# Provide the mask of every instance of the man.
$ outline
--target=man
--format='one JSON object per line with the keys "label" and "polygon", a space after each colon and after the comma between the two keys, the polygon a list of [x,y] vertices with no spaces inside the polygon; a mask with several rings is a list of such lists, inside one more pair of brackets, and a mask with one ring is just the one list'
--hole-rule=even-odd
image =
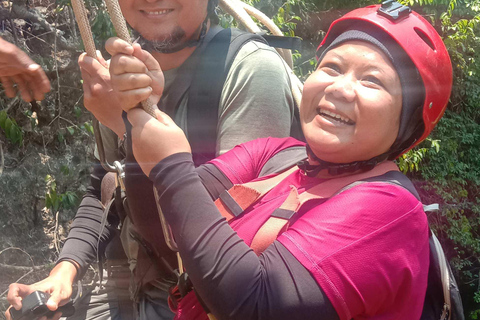
{"label": "man", "polygon": [[[216,0],[119,0],[122,11],[128,23],[139,37],[138,42],[151,53],[142,57],[135,48],[118,39],[109,40],[106,47],[112,55],[109,72],[107,63],[102,57],[97,61],[83,55],[78,59],[84,81],[85,105],[103,125],[101,129],[106,159],[110,163],[121,158],[120,153],[126,152],[126,191],[128,206],[125,211],[128,217],[121,223],[123,244],[134,272],[133,298],[135,302],[135,315],[142,319],[171,319],[173,315],[166,305],[168,290],[176,281],[171,269],[176,268],[176,257],[166,246],[161,229],[151,183],[141,170],[132,154],[128,122],[122,119],[122,106],[152,96],[161,97],[159,105],[162,110],[170,110],[172,115],[190,139],[195,137],[198,129],[188,127],[189,84],[179,83],[177,79],[185,79],[192,71],[185,66],[202,60],[203,47],[212,36],[213,31],[220,32],[212,22]],[[239,143],[260,137],[273,136],[280,137],[289,136],[294,107],[288,75],[279,55],[271,48],[261,42],[248,42],[240,49],[233,62],[223,86],[218,109],[218,118],[215,154],[221,154]],[[48,278],[32,286],[12,285],[9,294],[9,300],[15,308],[20,308],[20,298],[35,289],[52,292],[48,305],[52,310],[67,302],[71,295],[74,279],[83,275],[88,265],[96,259],[96,248],[115,238],[118,218],[109,217],[109,222],[104,230],[99,231],[104,207],[99,203],[100,193],[100,182],[106,173],[97,165],[92,176],[92,184],[79,209],[58,263]],[[129,319],[133,317],[125,301],[128,297],[124,275],[117,276],[125,270],[124,265],[111,262],[123,258],[112,252],[115,245],[109,244],[106,251],[109,273],[109,279],[99,295],[88,295],[90,302],[88,308],[79,307],[74,318]],[[181,99],[172,106],[170,97],[181,86],[185,86]],[[118,142],[126,146],[125,150],[118,148]],[[160,66],[153,71],[152,65]],[[148,88],[144,87],[145,81],[149,83]]]}
{"label": "man", "polygon": [[15,97],[18,89],[23,100],[27,102],[34,100],[43,100],[44,94],[50,91],[50,83],[42,68],[28,57],[28,55],[16,46],[0,38],[0,78],[7,97],[11,98]]}

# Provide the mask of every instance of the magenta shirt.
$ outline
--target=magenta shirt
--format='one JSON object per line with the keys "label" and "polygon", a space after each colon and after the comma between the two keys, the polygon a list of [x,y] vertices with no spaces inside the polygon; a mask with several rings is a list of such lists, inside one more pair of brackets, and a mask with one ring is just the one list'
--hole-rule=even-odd
{"label": "magenta shirt", "polygon": [[[429,260],[428,224],[422,205],[410,192],[399,186],[378,182],[370,182],[353,187],[320,204],[302,207],[297,218],[278,239],[312,275],[327,295],[341,319],[418,319],[422,312],[427,283]],[[303,145],[293,138],[268,138],[255,140],[236,147],[229,152],[212,161],[235,185],[255,180],[266,161],[278,152],[289,147]],[[285,199],[292,184],[301,192],[319,181],[296,171],[271,191],[240,218],[233,221],[230,225],[246,243],[250,244],[254,236],[270,215]]]}

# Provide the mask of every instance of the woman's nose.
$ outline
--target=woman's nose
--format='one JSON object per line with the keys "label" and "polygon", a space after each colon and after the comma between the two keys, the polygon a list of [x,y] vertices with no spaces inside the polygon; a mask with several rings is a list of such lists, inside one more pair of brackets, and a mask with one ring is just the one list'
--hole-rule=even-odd
{"label": "woman's nose", "polygon": [[354,101],[355,95],[355,89],[354,91],[355,84],[354,80],[352,76],[347,74],[345,74],[335,78],[332,83],[325,88],[325,93],[333,95],[335,98],[344,100],[350,102]]}

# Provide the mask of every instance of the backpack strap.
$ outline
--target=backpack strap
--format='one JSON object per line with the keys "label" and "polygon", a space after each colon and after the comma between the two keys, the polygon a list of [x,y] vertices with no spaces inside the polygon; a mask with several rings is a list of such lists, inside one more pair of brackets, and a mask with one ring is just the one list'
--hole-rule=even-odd
{"label": "backpack strap", "polygon": [[391,161],[387,161],[379,164],[371,170],[352,175],[326,180],[310,188],[299,195],[297,189],[292,186],[290,193],[280,208],[276,209],[269,218],[257,232],[252,241],[250,246],[258,256],[284,231],[288,228],[290,220],[300,209],[304,204],[313,200],[327,199],[335,195],[341,189],[357,181],[373,177],[380,176],[390,171],[398,171],[396,164]]}
{"label": "backpack strap", "polygon": [[194,52],[177,70],[177,74],[173,82],[169,87],[169,90],[165,91],[158,104],[159,109],[167,113],[170,117],[174,118],[176,110],[177,110],[181,101],[189,89],[201,56],[208,45],[216,35],[224,29],[214,24],[209,30],[202,43]]}
{"label": "backpack strap", "polygon": [[216,34],[205,49],[200,60],[194,76],[193,77],[188,94],[187,113],[187,133],[192,150],[193,160],[196,166],[198,166],[214,158],[216,153],[216,142],[219,104],[224,84],[231,66],[240,49],[248,42],[253,41],[258,41],[266,44],[266,41],[260,36],[255,34],[242,32],[236,29],[224,29]]}

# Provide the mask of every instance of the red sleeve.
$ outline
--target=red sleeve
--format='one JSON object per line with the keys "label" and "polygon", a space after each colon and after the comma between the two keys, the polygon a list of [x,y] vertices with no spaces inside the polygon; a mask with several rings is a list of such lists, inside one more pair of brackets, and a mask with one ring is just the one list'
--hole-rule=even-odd
{"label": "red sleeve", "polygon": [[240,184],[245,183],[257,178],[266,162],[277,153],[288,148],[296,146],[301,146],[305,145],[304,143],[292,138],[262,138],[254,140],[238,145],[226,153],[210,161],[226,175],[233,184]]}
{"label": "red sleeve", "polygon": [[330,299],[341,319],[350,319],[360,315],[377,315],[374,319],[419,319],[426,290],[429,261],[428,223],[421,203],[404,188],[388,184],[375,182],[362,184],[345,191],[322,204],[307,208],[302,208],[299,213],[306,212],[283,234],[278,239],[311,273]]}

